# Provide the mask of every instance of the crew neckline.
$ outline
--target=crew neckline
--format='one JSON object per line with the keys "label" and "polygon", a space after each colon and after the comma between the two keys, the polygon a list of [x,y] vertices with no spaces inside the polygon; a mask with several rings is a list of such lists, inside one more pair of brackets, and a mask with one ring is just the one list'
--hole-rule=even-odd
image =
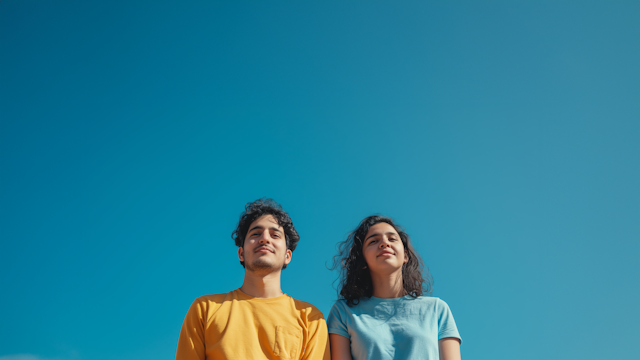
{"label": "crew neckline", "polygon": [[238,297],[241,300],[249,300],[253,301],[264,302],[277,301],[282,299],[283,298],[289,298],[289,295],[285,293],[279,296],[270,298],[260,298],[254,297],[245,293],[239,288],[238,288],[234,291],[237,291]]}
{"label": "crew neckline", "polygon": [[372,295],[370,299],[372,299],[380,302],[385,301],[392,301],[390,302],[401,301],[402,299],[406,299],[408,297],[412,297],[409,295],[405,295],[397,298],[381,298],[373,296]]}

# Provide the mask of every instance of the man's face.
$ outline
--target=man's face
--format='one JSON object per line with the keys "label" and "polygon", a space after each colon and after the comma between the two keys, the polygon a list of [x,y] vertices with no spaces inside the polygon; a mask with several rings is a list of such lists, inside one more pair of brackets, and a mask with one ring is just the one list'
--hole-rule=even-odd
{"label": "man's face", "polygon": [[255,272],[263,272],[268,273],[281,270],[283,266],[291,262],[292,252],[287,248],[284,230],[272,215],[264,215],[252,222],[245,237],[244,246],[238,249],[238,254],[240,261],[243,261],[246,269]]}

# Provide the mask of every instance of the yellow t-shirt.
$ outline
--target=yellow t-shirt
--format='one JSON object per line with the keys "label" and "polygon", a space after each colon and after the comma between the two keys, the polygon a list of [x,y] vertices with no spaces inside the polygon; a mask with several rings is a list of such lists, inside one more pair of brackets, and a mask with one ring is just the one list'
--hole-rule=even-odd
{"label": "yellow t-shirt", "polygon": [[210,359],[247,360],[262,359],[279,360],[302,359],[330,360],[327,326],[322,314],[314,305],[294,299],[288,295],[265,299],[251,297],[238,289],[227,293],[201,296],[195,300],[188,311],[181,329],[175,360],[201,360]]}

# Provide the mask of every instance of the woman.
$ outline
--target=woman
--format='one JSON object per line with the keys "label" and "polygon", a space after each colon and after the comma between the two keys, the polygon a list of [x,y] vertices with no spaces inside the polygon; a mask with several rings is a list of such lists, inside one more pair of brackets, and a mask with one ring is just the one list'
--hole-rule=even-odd
{"label": "woman", "polygon": [[412,246],[408,235],[388,217],[371,216],[364,219],[339,247],[339,253],[334,259],[334,267],[341,267],[340,298],[334,305],[328,318],[332,360],[401,359],[459,360],[461,340],[452,315],[446,303],[438,298],[421,296],[431,292],[432,282],[430,275],[423,272],[423,262]]}

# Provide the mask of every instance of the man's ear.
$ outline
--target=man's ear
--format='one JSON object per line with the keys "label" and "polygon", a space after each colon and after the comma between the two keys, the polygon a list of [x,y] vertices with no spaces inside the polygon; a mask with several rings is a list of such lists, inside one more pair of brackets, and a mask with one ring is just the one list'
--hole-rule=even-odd
{"label": "man's ear", "polygon": [[285,255],[285,257],[284,264],[287,265],[289,264],[292,258],[292,251],[288,249],[287,248]]}
{"label": "man's ear", "polygon": [[244,248],[240,247],[238,249],[238,257],[241,262],[244,262],[244,258],[243,249]]}

